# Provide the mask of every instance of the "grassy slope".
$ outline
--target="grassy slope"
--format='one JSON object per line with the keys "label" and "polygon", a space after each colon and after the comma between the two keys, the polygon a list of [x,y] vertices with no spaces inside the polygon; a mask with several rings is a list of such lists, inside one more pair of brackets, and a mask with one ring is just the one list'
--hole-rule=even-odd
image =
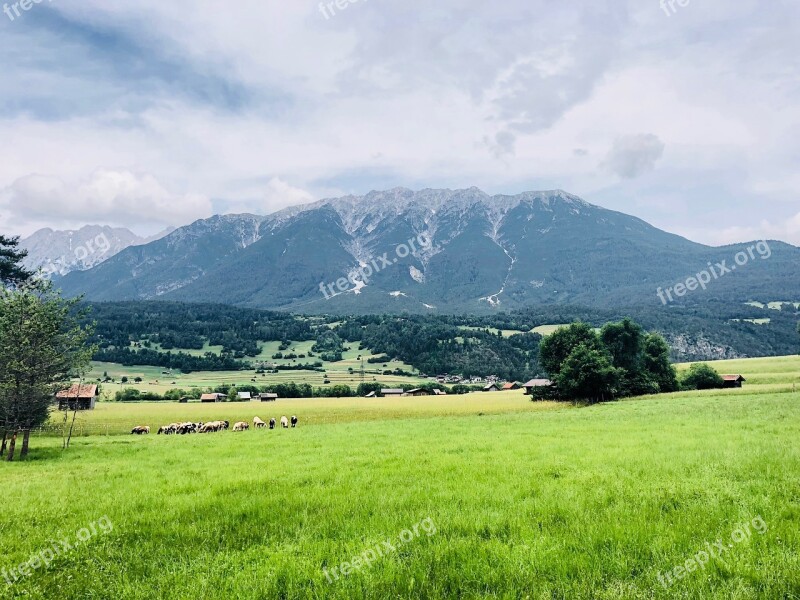
{"label": "grassy slope", "polygon": [[[96,436],[78,439],[67,454],[59,453],[56,439],[36,438],[31,462],[0,465],[7,501],[0,527],[0,569],[19,563],[56,536],[68,535],[107,514],[115,530],[62,557],[5,593],[34,598],[447,598],[451,597],[616,598],[791,598],[800,594],[800,394],[790,392],[796,358],[725,365],[768,380],[744,390],[671,395],[580,409],[534,405],[515,394],[473,395],[467,398],[280,402],[271,409],[278,415],[297,411],[302,420],[298,430],[178,437]],[[719,538],[729,541],[738,524],[758,516],[766,520],[768,532],[735,545],[724,556],[665,591],[656,579]],[[429,538],[424,534],[368,568],[330,584],[320,569],[335,566],[430,516],[439,531]],[[262,410],[264,405],[108,405],[86,418],[97,419],[116,412],[120,425],[132,417],[166,417],[169,410]]]}

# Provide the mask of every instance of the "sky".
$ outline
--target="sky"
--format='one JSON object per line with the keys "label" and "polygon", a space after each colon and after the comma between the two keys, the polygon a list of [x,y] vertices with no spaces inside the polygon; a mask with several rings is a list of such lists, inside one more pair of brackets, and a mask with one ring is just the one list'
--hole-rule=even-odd
{"label": "sky", "polygon": [[795,0],[576,0],[505,0],[501,3],[472,0],[341,0],[337,2],[246,0],[225,3],[203,0],[40,0],[24,9],[15,2],[5,3],[0,18],[0,148],[0,232],[26,235],[43,226],[66,230],[90,223],[125,226],[143,235],[220,213],[265,213],[318,199],[392,188],[480,188],[491,194],[562,188],[594,204],[640,217],[656,226],[700,242],[716,245],[767,238],[800,244],[800,4]]}

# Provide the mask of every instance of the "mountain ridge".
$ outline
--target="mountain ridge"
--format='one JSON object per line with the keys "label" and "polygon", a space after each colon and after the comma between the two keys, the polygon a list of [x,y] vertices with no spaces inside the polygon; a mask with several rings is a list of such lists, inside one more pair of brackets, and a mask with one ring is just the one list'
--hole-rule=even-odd
{"label": "mountain ridge", "polygon": [[[656,301],[656,288],[681,282],[710,262],[723,259],[740,244],[716,249],[661,230],[635,217],[600,207],[562,190],[491,196],[477,188],[450,190],[396,188],[357,196],[325,199],[264,215],[219,215],[193,222],[150,244],[128,248],[91,270],[66,276],[60,283],[70,295],[85,292],[90,300],[162,299],[219,302],[249,307],[320,312],[453,311],[482,311],[542,304],[576,302],[607,307],[625,298],[636,303]],[[798,281],[800,249],[774,241],[776,253],[770,260],[718,283],[702,297],[739,295],[750,300],[759,292],[789,293],[780,276]],[[362,282],[351,275],[377,257],[389,255],[393,261]],[[430,236],[433,244],[396,257],[396,249],[422,235]],[[326,284],[350,277],[348,289],[332,297],[319,293]]]}

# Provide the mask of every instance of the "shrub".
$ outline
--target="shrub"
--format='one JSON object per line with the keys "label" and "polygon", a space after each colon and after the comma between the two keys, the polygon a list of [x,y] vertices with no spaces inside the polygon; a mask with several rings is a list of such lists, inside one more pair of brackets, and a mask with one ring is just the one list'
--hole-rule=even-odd
{"label": "shrub", "polygon": [[715,369],[704,363],[696,363],[691,366],[681,379],[681,387],[685,390],[701,390],[722,388],[724,385],[723,379]]}

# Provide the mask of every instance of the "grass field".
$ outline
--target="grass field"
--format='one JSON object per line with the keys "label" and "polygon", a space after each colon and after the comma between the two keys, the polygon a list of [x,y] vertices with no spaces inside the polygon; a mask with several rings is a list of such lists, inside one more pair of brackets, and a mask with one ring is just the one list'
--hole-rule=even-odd
{"label": "grass field", "polygon": [[[327,363],[325,373],[307,370],[281,371],[277,373],[257,374],[253,371],[202,371],[186,374],[174,371],[164,375],[165,370],[159,367],[139,366],[126,367],[115,363],[92,362],[92,368],[86,377],[88,382],[103,378],[104,373],[116,381],[112,383],[102,383],[102,400],[112,400],[117,391],[128,388],[138,389],[143,392],[153,392],[161,394],[172,389],[211,388],[224,384],[267,386],[271,384],[284,383],[308,383],[315,387],[328,387],[339,384],[345,384],[355,389],[362,381],[360,374],[361,363],[353,358],[334,363]],[[408,384],[415,385],[427,380],[419,377],[377,374],[377,369],[384,370],[382,364],[374,365],[365,365],[365,375],[363,381],[368,383],[376,381],[388,386]],[[387,370],[407,367],[409,373],[411,368],[396,361],[387,362]],[[142,377],[142,383],[134,383],[136,377]],[[127,377],[129,381],[125,384],[121,382],[122,377]],[[353,368],[353,373],[349,372],[347,368]]]}
{"label": "grass field", "polygon": [[[110,434],[78,437],[64,454],[57,438],[35,437],[28,462],[0,465],[6,501],[0,526],[0,570],[13,568],[63,537],[72,541],[100,519],[114,529],[95,527],[96,535],[7,587],[0,578],[0,597],[41,598],[559,598],[799,598],[800,589],[800,394],[791,390],[800,369],[799,357],[726,362],[719,371],[741,372],[749,379],[745,389],[667,395],[581,408],[528,402],[520,393],[473,394],[466,397],[279,401],[273,405],[104,404],[84,417],[86,425],[108,423]],[[297,413],[299,429],[179,437],[115,435],[135,424],[185,419],[265,417]]]}
{"label": "grass field", "polygon": [[[322,388],[343,384],[355,388],[362,382],[379,382],[390,387],[406,384],[416,385],[426,380],[417,376],[383,375],[383,371],[400,369],[408,373],[416,371],[412,366],[396,360],[371,364],[366,361],[375,356],[367,351],[359,351],[356,343],[351,345],[343,354],[343,360],[335,362],[323,362],[324,372],[309,370],[280,371],[276,373],[257,374],[253,371],[222,371],[206,372],[202,371],[186,374],[176,371],[168,371],[161,367],[139,366],[128,367],[113,363],[93,362],[91,370],[85,375],[88,382],[103,379],[106,374],[115,381],[102,384],[101,400],[112,400],[118,391],[129,388],[162,394],[172,389],[211,388],[224,384],[265,386],[282,383],[307,383]],[[321,360],[318,356],[308,357],[314,341],[292,342],[285,354],[305,355],[305,358],[289,359],[272,359],[279,351],[280,341],[262,343],[260,355],[246,359],[255,364],[262,362],[283,366],[316,362]],[[202,356],[207,352],[220,353],[223,347],[206,345],[202,350],[176,350],[195,356]],[[156,343],[151,349],[163,351]],[[121,383],[122,377],[127,377],[129,382]],[[364,378],[361,377],[362,362],[363,358]],[[142,379],[138,384],[134,380],[138,377]]]}

